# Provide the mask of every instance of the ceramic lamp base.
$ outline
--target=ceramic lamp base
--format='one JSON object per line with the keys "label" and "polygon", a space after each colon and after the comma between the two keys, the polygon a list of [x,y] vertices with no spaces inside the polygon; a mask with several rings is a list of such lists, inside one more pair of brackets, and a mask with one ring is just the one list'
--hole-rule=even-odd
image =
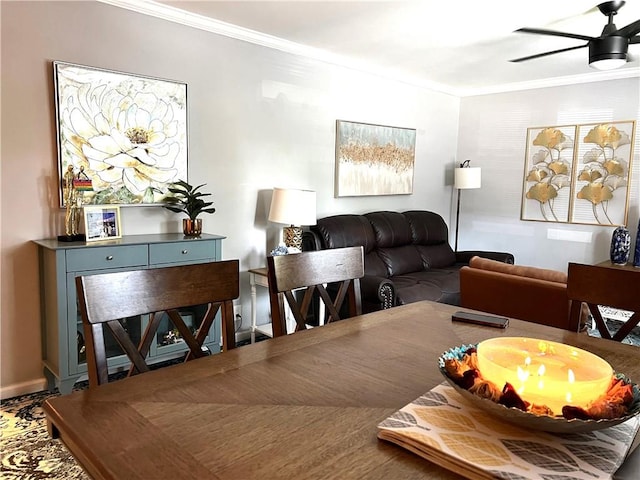
{"label": "ceramic lamp base", "polygon": [[291,226],[283,228],[283,232],[284,242],[287,247],[293,247],[297,248],[302,252],[302,234],[303,232],[302,227],[296,226]]}

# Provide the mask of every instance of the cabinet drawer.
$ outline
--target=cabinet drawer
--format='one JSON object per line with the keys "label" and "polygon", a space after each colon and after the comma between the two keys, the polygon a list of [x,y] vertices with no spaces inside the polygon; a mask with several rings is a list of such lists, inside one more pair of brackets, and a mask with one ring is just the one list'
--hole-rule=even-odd
{"label": "cabinet drawer", "polygon": [[148,245],[133,245],[131,246],[115,246],[93,247],[67,251],[67,272],[73,272],[91,270],[96,270],[127,267],[146,266],[148,262]]}
{"label": "cabinet drawer", "polygon": [[216,241],[210,241],[195,240],[170,243],[154,244],[149,244],[149,265],[154,265],[209,260],[213,261],[215,259],[216,245]]}

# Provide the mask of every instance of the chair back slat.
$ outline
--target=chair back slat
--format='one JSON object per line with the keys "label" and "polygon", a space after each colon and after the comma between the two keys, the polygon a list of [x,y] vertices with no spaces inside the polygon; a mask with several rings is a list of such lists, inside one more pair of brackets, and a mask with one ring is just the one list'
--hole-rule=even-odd
{"label": "chair back slat", "polygon": [[285,255],[270,257],[276,266],[275,272],[276,289],[280,291],[292,290],[300,287],[325,283],[339,282],[347,279],[360,278],[364,275],[364,268],[362,247],[349,247],[343,248],[304,252],[300,254]]}
{"label": "chair back slat", "polygon": [[[105,323],[132,364],[129,374],[141,373],[148,370],[145,359],[156,336],[162,312],[167,315],[189,348],[185,361],[205,355],[202,346],[217,312],[221,309],[223,333],[223,346],[225,350],[235,348],[235,333],[233,313],[233,300],[239,297],[239,260],[226,261],[123,272],[117,272],[75,277],[79,308],[84,326],[90,388],[108,381],[107,354],[104,343],[103,327]],[[139,344],[135,345],[119,320],[149,314],[149,321]],[[194,335],[180,314],[181,308],[206,305],[206,311]]]}
{"label": "chair back slat", "polygon": [[110,273],[78,277],[94,300],[87,304],[87,314],[90,323],[101,322],[115,318],[125,318],[156,311],[163,311],[183,307],[218,302],[239,297],[239,292],[237,259],[228,261],[133,271]]}
{"label": "chair back slat", "polygon": [[[296,321],[296,331],[306,328],[307,315],[316,291],[327,312],[326,322],[341,320],[340,311],[344,301],[348,299],[348,316],[360,315],[362,311],[360,280],[364,275],[364,256],[362,246],[306,252],[288,255],[268,257],[268,270],[270,298],[274,336],[286,334],[286,325],[284,303],[285,298]],[[338,286],[337,292],[332,298],[325,285],[334,284]],[[306,289],[302,300],[298,300],[293,291]]]}

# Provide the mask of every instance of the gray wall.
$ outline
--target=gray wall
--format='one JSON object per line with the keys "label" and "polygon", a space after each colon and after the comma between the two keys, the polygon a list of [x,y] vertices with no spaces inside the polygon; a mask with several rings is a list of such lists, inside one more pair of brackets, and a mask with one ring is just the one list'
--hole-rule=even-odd
{"label": "gray wall", "polygon": [[[566,270],[568,262],[593,263],[608,260],[611,235],[614,227],[541,222],[520,220],[527,128],[533,127],[582,124],[633,120],[640,124],[640,78],[631,78],[612,81],[463,98],[461,102],[458,152],[460,158],[472,158],[474,164],[482,167],[482,189],[465,191],[462,199],[464,216],[461,229],[464,240],[460,245],[513,251],[517,263]],[[636,133],[629,196],[628,227],[635,239],[639,214],[640,180],[640,142]]]}
{"label": "gray wall", "polygon": [[[459,99],[344,68],[340,68],[94,2],[1,2],[2,31],[2,302],[1,387],[42,388],[37,251],[31,240],[52,237],[62,233],[62,212],[57,206],[57,158],[51,61],[57,60],[187,82],[189,105],[189,180],[206,184],[213,193],[217,213],[204,217],[204,230],[224,236],[223,257],[240,259],[242,274],[241,299],[245,329],[249,321],[248,269],[265,265],[265,254],[276,245],[281,226],[267,223],[266,216],[273,186],[316,189],[319,218],[333,213],[427,208],[448,216],[452,189],[447,185],[443,165],[453,163],[457,142]],[[335,122],[339,119],[413,128],[417,129],[414,195],[359,198],[333,198]],[[179,216],[158,207],[131,207],[122,210],[123,234],[179,232]],[[268,318],[266,295],[261,297],[261,322]]]}

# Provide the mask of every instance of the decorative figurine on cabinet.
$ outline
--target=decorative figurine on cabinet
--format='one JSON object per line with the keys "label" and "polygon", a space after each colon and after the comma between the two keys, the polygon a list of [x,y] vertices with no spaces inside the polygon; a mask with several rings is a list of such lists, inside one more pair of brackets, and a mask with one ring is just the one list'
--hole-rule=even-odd
{"label": "decorative figurine on cabinet", "polygon": [[63,190],[65,210],[65,235],[58,236],[58,240],[67,242],[76,241],[84,241],[86,238],[85,234],[79,233],[80,215],[80,210],[82,203],[82,197],[80,192],[92,189],[91,185],[91,181],[84,172],[84,168],[80,167],[78,174],[74,174],[74,167],[69,165],[63,179]]}

